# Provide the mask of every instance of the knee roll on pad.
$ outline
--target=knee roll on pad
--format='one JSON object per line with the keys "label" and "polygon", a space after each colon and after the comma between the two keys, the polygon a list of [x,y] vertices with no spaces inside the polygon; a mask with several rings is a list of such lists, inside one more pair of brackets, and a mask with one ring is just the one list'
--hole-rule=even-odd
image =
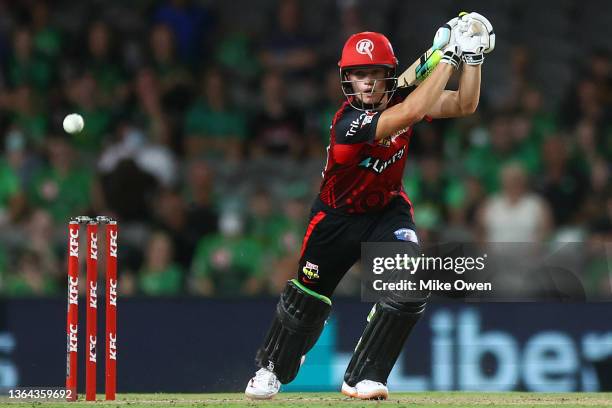
{"label": "knee roll on pad", "polygon": [[273,371],[281,383],[286,384],[293,380],[298,372],[302,355],[308,352],[314,345],[322,332],[324,324],[331,310],[331,301],[326,297],[318,294],[304,287],[295,280],[291,280],[286,286],[277,305],[275,316],[262,347],[257,351],[256,364],[260,367],[264,367]]}
{"label": "knee roll on pad", "polygon": [[358,382],[365,379],[386,383],[390,372],[393,367],[410,332],[425,310],[426,299],[416,302],[404,303],[396,302],[390,299],[383,299],[373,307],[372,311],[368,317],[368,323],[362,336],[357,345],[345,374],[344,380],[348,385],[353,386]]}

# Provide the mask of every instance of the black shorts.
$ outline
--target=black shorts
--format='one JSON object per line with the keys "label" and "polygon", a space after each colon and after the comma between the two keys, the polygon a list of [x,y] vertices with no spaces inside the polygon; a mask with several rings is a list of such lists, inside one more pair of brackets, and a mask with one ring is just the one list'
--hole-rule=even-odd
{"label": "black shorts", "polygon": [[410,204],[400,196],[389,203],[383,210],[374,213],[354,214],[341,214],[328,207],[317,198],[311,210],[310,218],[306,233],[303,240],[298,271],[298,281],[305,286],[319,294],[330,297],[338,284],[345,274],[360,258],[362,242],[389,242],[416,241],[416,229],[412,217]]}

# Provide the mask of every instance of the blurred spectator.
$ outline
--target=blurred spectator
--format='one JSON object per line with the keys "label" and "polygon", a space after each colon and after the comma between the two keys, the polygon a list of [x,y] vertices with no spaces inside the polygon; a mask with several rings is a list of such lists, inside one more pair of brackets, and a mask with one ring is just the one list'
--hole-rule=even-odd
{"label": "blurred spectator", "polygon": [[31,22],[33,30],[33,41],[36,52],[45,57],[50,61],[55,61],[60,55],[63,43],[60,31],[55,27],[49,23],[49,9],[47,1],[43,0],[34,2],[31,6]]}
{"label": "blurred spectator", "polygon": [[269,277],[270,283],[270,293],[277,293],[282,290],[287,281],[294,277],[296,268],[299,262],[302,239],[306,231],[306,223],[308,219],[308,207],[305,199],[307,194],[307,186],[300,183],[296,183],[285,190],[283,204],[283,212],[284,220],[283,224],[279,226],[273,237],[272,245],[269,247],[272,253],[274,261],[272,270]]}
{"label": "blurred spectator", "polygon": [[[55,238],[55,225],[50,213],[43,209],[35,209],[30,215],[25,227],[25,241],[21,247],[30,252],[36,256],[44,266],[45,274],[58,283],[63,282],[64,274],[62,269]],[[65,220],[61,226],[66,224]]]}
{"label": "blurred spectator", "polygon": [[104,139],[111,123],[111,114],[108,109],[102,106],[101,102],[98,97],[98,85],[94,77],[91,72],[87,71],[79,77],[67,82],[64,86],[66,95],[72,106],[72,111],[77,112],[83,116],[86,125],[82,132],[71,135],[74,146],[85,152],[94,153],[103,145]]}
{"label": "blurred spectator", "polygon": [[5,150],[6,152],[5,157],[0,157],[0,226],[17,220],[24,209],[26,204],[23,189],[23,185],[20,179],[19,168],[20,150],[23,150],[23,137],[15,131],[8,134],[6,141]]}
{"label": "blurred spectator", "polygon": [[587,120],[598,124],[605,118],[605,112],[601,97],[597,87],[597,83],[593,79],[587,78],[582,78],[575,82],[576,86],[570,91],[563,104],[561,110],[561,116],[563,125],[567,128],[573,128],[578,123],[583,120]]}
{"label": "blurred spectator", "polygon": [[[313,139],[313,144],[318,148],[329,145],[330,139],[330,127],[335,114],[340,108],[345,100],[340,84],[340,80],[338,70],[334,68],[327,71],[325,77],[325,90],[322,101],[316,112],[316,126],[318,133],[320,143],[316,143],[317,141]],[[308,146],[312,149],[314,146]]]}
{"label": "blurred spectator", "polygon": [[273,29],[268,35],[262,46],[261,59],[263,67],[267,70],[275,70],[287,74],[287,78],[295,79],[297,77],[309,74],[316,63],[317,57],[314,51],[316,45],[311,38],[308,38],[306,28],[302,26],[300,5],[298,0],[278,0],[278,7],[276,11],[276,21]]}
{"label": "blurred spectator", "polygon": [[39,106],[42,100],[34,96],[30,85],[24,84],[17,87],[13,92],[10,98],[12,103],[7,108],[12,111],[12,123],[20,129],[26,137],[26,143],[36,149],[41,150],[44,144],[44,140],[48,126],[48,116],[44,114],[45,110],[45,106]]}
{"label": "blurred spectator", "polygon": [[134,83],[136,102],[136,108],[132,115],[132,121],[144,130],[149,139],[157,143],[165,145],[169,147],[173,147],[173,142],[171,139],[171,130],[170,125],[167,119],[167,115],[162,106],[161,93],[159,81],[155,73],[152,69],[145,67],[138,71]]}
{"label": "blurred spectator", "polygon": [[59,223],[64,223],[72,216],[79,214],[85,214],[90,204],[93,175],[89,169],[83,166],[74,150],[65,136],[51,135],[47,143],[47,149],[48,163],[36,172],[30,185],[29,198],[30,203],[36,206],[44,206],[51,214],[54,220]]}
{"label": "blurred spectator", "polygon": [[286,222],[285,217],[281,214],[277,213],[274,207],[272,196],[268,190],[262,187],[258,187],[250,196],[249,205],[249,211],[246,223],[246,230],[249,236],[258,241],[264,248],[268,248],[272,245],[279,230],[282,229]]}
{"label": "blurred spectator", "polygon": [[599,93],[599,97],[603,104],[607,104],[609,108],[612,103],[612,59],[610,50],[602,49],[595,49],[585,61],[588,61],[589,65],[587,72],[587,74],[595,83]]}
{"label": "blurred spectator", "polygon": [[251,127],[252,135],[249,141],[249,150],[252,157],[273,156],[290,156],[297,159],[302,154],[304,147],[304,118],[300,112],[289,107],[285,99],[285,86],[280,74],[273,72],[268,72],[262,80],[263,106],[253,120]]}
{"label": "blurred spectator", "polygon": [[576,222],[579,215],[579,210],[582,206],[587,185],[587,181],[584,175],[570,165],[568,161],[568,154],[565,140],[558,136],[553,136],[544,141],[542,148],[542,156],[544,165],[543,172],[539,174],[536,183],[536,189],[547,201],[552,210],[554,222],[557,227]]}
{"label": "blurred spectator", "polygon": [[203,161],[198,160],[189,164],[188,169],[185,197],[190,227],[194,229],[198,239],[207,234],[217,232],[218,216],[213,195],[214,189],[212,169]]}
{"label": "blurred spectator", "polygon": [[166,234],[159,232],[155,232],[150,236],[146,251],[145,262],[139,274],[139,288],[141,292],[149,296],[174,295],[181,293],[183,282],[183,272],[182,268],[173,262],[173,247],[172,242]]}
{"label": "blurred spectator", "polygon": [[139,221],[150,221],[155,194],[158,187],[158,183],[154,177],[137,166],[133,159],[128,158],[118,161],[116,166],[109,172],[102,175],[101,180],[104,198],[108,208],[124,222]]}
{"label": "blurred spectator", "polygon": [[115,169],[115,168],[121,160],[130,159],[143,171],[148,173],[155,178],[158,184],[168,187],[174,186],[177,182],[178,176],[178,164],[171,150],[166,146],[159,144],[147,140],[142,130],[128,122],[119,122],[116,131],[116,141],[108,146],[102,153],[98,164],[101,171],[107,173]]}
{"label": "blurred spectator", "polygon": [[[488,192],[495,192],[499,190],[500,172],[500,168],[505,164],[512,161],[518,161],[527,169],[533,171],[537,162],[537,158],[532,151],[520,149],[517,145],[516,136],[513,131],[517,128],[512,116],[504,114],[499,114],[491,120],[489,127],[490,135],[490,144],[475,146],[467,152],[467,156],[465,162],[465,166],[469,174],[476,176],[480,179]],[[520,133],[525,131],[519,129]]]}
{"label": "blurred spectator", "polygon": [[46,267],[44,263],[37,253],[28,250],[20,252],[14,273],[8,275],[5,293],[9,296],[13,297],[18,296],[46,296],[59,294],[59,287]]}
{"label": "blurred spectator", "polygon": [[195,254],[191,270],[190,290],[194,293],[207,296],[214,295],[220,296],[256,294],[261,288],[266,270],[262,258],[263,247],[256,240],[244,235],[243,221],[238,213],[225,212],[219,220],[220,233],[203,238],[199,243]]}
{"label": "blurred spectator", "polygon": [[189,268],[197,243],[205,234],[214,231],[214,226],[204,224],[212,220],[200,219],[196,218],[199,214],[189,211],[186,204],[178,191],[170,190],[164,190],[157,195],[155,201],[155,219],[158,226],[161,229],[168,235],[172,242],[176,253],[175,260],[184,268]]}
{"label": "blurred spectator", "polygon": [[612,239],[612,189],[608,187],[606,203],[601,210],[601,216],[592,221],[589,226],[589,231],[590,235],[586,244],[587,265],[584,272],[585,279],[585,283],[588,293],[601,294],[604,299],[612,292],[612,283],[610,279],[610,261],[609,246]]}
{"label": "blurred spectator", "polygon": [[[261,66],[254,53],[253,39],[246,27],[237,27],[233,24],[228,23],[225,26],[228,31],[221,38],[215,52],[215,63],[217,64],[234,79],[240,81],[241,88],[245,88],[250,83],[256,80],[261,70]],[[235,84],[226,83],[227,87]],[[234,17],[231,16],[230,21]]]}
{"label": "blurred spectator", "polygon": [[[478,210],[486,198],[482,185],[476,177],[453,178],[450,176],[451,183],[447,193],[448,202],[446,208],[447,214],[447,222],[439,230],[435,237],[440,242],[475,242],[477,229],[474,227],[477,223],[476,219]],[[415,217],[420,211],[419,201],[415,201],[411,196],[411,200],[415,206]],[[424,241],[430,238],[429,236],[423,236],[421,228],[419,227],[420,240]]]}
{"label": "blurred spectator", "polygon": [[151,29],[150,36],[150,42],[152,62],[152,66],[157,76],[160,95],[166,108],[171,111],[177,110],[182,112],[186,107],[186,102],[190,100],[192,81],[191,75],[187,68],[181,64],[174,54],[174,37],[169,27],[163,24],[158,24]]}
{"label": "blurred spectator", "polygon": [[44,94],[53,78],[53,70],[51,64],[37,54],[34,48],[31,30],[26,27],[20,27],[15,30],[13,34],[13,54],[9,59],[7,68],[10,84],[14,86],[25,85],[31,85],[36,91]]}
{"label": "blurred spectator", "polygon": [[533,123],[531,119],[524,113],[518,112],[511,116],[510,131],[513,141],[515,157],[524,165],[528,173],[532,174],[541,169],[540,146],[543,139],[538,140],[539,135],[534,134]]}
{"label": "blurred spectator", "polygon": [[601,153],[598,147],[598,138],[596,125],[592,121],[584,120],[578,123],[573,134],[576,146],[573,159],[580,168],[585,171],[588,171],[591,164]]}
{"label": "blurred spectator", "polygon": [[439,152],[443,151],[443,141],[441,131],[440,133],[438,124],[424,122],[413,127],[413,136],[411,137],[410,148],[410,154],[417,156],[435,156],[439,154]]}
{"label": "blurred spectator", "polygon": [[505,80],[489,84],[491,86],[483,87],[483,93],[491,96],[494,109],[501,110],[514,110],[520,108],[523,95],[532,79],[530,75],[533,57],[530,53],[530,49],[525,44],[516,44],[510,50],[510,54],[506,64],[498,68],[503,70],[502,76]]}
{"label": "blurred spectator", "polygon": [[242,144],[246,135],[246,119],[243,113],[231,107],[227,99],[224,80],[222,74],[217,70],[211,69],[202,76],[200,88],[200,95],[198,99],[185,116],[184,131],[186,135],[186,152],[188,156],[196,156],[221,157],[237,161],[241,155]]}
{"label": "blurred spectator", "polygon": [[501,169],[501,191],[488,199],[480,210],[479,223],[482,229],[485,242],[498,242],[502,243],[513,242],[540,242],[545,240],[552,227],[550,210],[544,201],[537,195],[529,192],[527,175],[519,163],[509,163]]}
{"label": "blurred spectator", "polygon": [[519,112],[522,112],[528,119],[530,123],[530,131],[528,137],[533,143],[541,143],[545,136],[556,131],[558,127],[558,120],[553,112],[548,111],[544,107],[542,91],[533,87],[528,87],[523,91]]}
{"label": "blurred spectator", "polygon": [[104,21],[95,21],[89,26],[87,48],[88,46],[88,53],[87,68],[92,75],[98,85],[96,98],[103,106],[118,109],[120,105],[128,96],[128,88],[125,82],[124,74],[117,62],[118,57],[110,31],[109,27]]}
{"label": "blurred spectator", "polygon": [[597,223],[601,220],[607,218],[607,203],[610,197],[612,197],[611,178],[610,172],[611,172],[610,164],[598,157],[592,164],[590,178],[588,182],[587,192],[581,214],[581,222]]}
{"label": "blurred spectator", "polygon": [[462,199],[464,194],[460,183],[448,175],[444,174],[441,160],[437,157],[429,155],[421,158],[419,162],[418,170],[409,173],[404,182],[407,194],[417,207],[418,211],[415,211],[415,222],[419,226],[419,230],[436,230],[440,228],[447,218],[447,208],[450,206],[456,206]]}
{"label": "blurred spectator", "polygon": [[[202,56],[209,55],[205,47],[209,45],[208,39],[215,27],[215,20],[213,14],[199,5],[194,5],[191,0],[168,0],[159,6],[154,13],[153,22],[165,24],[170,27],[177,40],[178,50],[181,60],[187,63],[196,63]],[[207,62],[205,58],[203,62]]]}
{"label": "blurred spectator", "polygon": [[[361,11],[366,9],[362,7],[361,1],[356,0],[341,0],[335,2],[335,22],[340,22],[339,26],[336,24],[328,25],[325,35],[325,41],[317,45],[317,50],[325,61],[321,62],[326,65],[336,65],[341,51],[347,38],[356,33],[368,31],[368,27],[363,20]],[[339,81],[337,69],[336,71],[336,80]]]}

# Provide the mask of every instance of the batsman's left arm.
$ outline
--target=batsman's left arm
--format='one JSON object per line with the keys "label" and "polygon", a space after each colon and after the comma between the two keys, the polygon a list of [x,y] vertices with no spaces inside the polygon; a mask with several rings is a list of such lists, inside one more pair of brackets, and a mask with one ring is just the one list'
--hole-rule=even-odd
{"label": "batsman's left arm", "polygon": [[458,91],[445,91],[431,108],[428,115],[433,118],[448,118],[464,116],[474,113],[478,105],[480,96],[481,74],[481,66],[484,60],[484,54],[490,53],[495,47],[495,34],[492,25],[488,19],[479,13],[474,12],[470,13],[460,13],[456,25],[452,27],[451,35],[449,41],[457,44],[461,50],[462,54],[463,68]]}
{"label": "batsman's left arm", "polygon": [[465,116],[474,113],[478,105],[480,96],[481,74],[481,65],[464,65],[462,71],[460,78],[459,87],[457,91],[445,90],[440,97],[431,108],[427,116],[434,118],[449,118]]}

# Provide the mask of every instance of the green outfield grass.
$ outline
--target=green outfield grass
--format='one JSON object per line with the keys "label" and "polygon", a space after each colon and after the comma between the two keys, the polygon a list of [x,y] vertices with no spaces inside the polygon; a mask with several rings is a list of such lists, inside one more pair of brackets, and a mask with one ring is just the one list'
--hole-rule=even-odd
{"label": "green outfield grass", "polygon": [[332,407],[379,407],[379,406],[416,408],[427,407],[471,407],[480,406],[503,407],[612,407],[612,393],[564,393],[552,394],[530,393],[481,393],[441,392],[392,393],[388,401],[363,401],[350,399],[339,393],[308,393],[282,393],[272,400],[264,401],[253,401],[245,399],[242,393],[196,394],[119,394],[116,401],[111,402],[101,401],[104,397],[100,395],[96,403],[85,402],[81,395],[79,402],[36,401],[16,402],[5,397],[0,397],[0,407],[73,407],[127,407],[132,408],[169,407],[173,408],[214,407],[249,407],[262,406],[268,408],[300,407],[309,408]]}

